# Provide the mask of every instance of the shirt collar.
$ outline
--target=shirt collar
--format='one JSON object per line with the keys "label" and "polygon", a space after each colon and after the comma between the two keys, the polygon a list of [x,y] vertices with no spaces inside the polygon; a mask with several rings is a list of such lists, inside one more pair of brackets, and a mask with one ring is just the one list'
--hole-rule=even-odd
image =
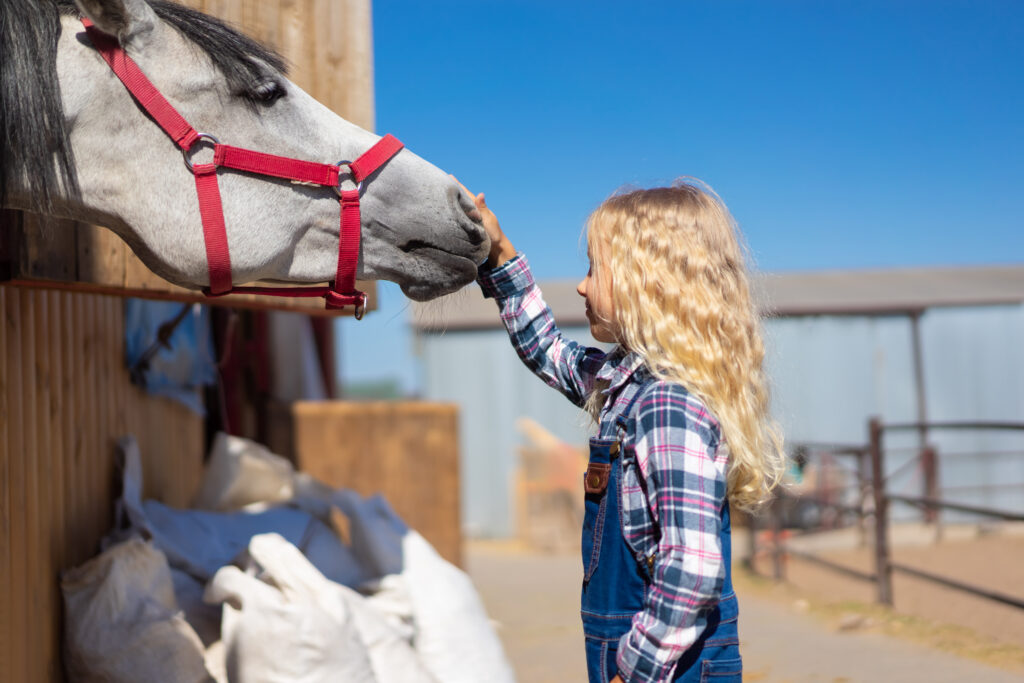
{"label": "shirt collar", "polygon": [[616,392],[621,387],[633,376],[636,371],[644,366],[643,358],[635,352],[627,352],[620,345],[608,355],[605,363],[597,373],[596,379],[608,382],[608,387],[601,392],[606,395]]}

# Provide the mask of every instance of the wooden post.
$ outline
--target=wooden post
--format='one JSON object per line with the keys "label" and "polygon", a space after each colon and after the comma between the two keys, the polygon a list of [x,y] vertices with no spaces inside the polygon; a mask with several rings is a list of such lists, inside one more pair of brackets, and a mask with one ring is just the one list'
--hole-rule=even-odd
{"label": "wooden post", "polygon": [[756,567],[755,563],[757,548],[757,523],[758,515],[753,513],[748,516],[749,521],[748,528],[747,557],[744,560],[743,564],[746,569],[751,572],[756,572]]}
{"label": "wooden post", "polygon": [[920,321],[923,311],[914,311],[910,316],[910,326],[912,347],[913,370],[915,386],[915,392],[917,411],[919,451],[922,457],[924,452],[927,447],[928,435],[926,426],[928,417],[923,358],[923,351],[920,330]]}
{"label": "wooden post", "polygon": [[776,581],[781,581],[785,579],[784,570],[784,554],[781,513],[780,508],[780,499],[776,496],[771,505],[771,519],[773,544],[772,548],[773,556],[773,576]]}
{"label": "wooden post", "polygon": [[[939,498],[938,487],[937,462],[934,446],[928,446],[922,450],[921,457],[921,463],[923,479],[923,497],[933,500]],[[938,516],[938,509],[927,505],[924,509],[924,519],[926,523],[934,523]]]}
{"label": "wooden post", "polygon": [[858,545],[863,548],[867,543],[867,529],[865,517],[866,515],[865,510],[866,498],[870,489],[871,462],[869,454],[867,450],[859,450],[857,454],[858,496]]}
{"label": "wooden post", "polygon": [[[941,494],[939,484],[939,465],[936,451],[934,446],[929,446],[922,453],[923,489],[923,496],[931,500],[938,500]],[[934,525],[934,542],[938,543],[942,540],[943,528],[940,508],[928,506],[924,512],[924,521]]]}
{"label": "wooden post", "polygon": [[883,452],[882,448],[883,428],[879,418],[873,416],[869,423],[869,439],[872,468],[872,485],[875,509],[875,561],[879,604],[892,605],[892,586],[888,531],[888,500],[885,494],[885,482]]}

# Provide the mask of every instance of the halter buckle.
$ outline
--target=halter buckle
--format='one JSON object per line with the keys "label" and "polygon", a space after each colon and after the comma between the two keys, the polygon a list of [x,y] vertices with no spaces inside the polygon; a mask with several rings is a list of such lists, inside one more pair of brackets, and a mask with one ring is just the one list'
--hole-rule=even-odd
{"label": "halter buckle", "polygon": [[[333,188],[339,198],[342,196],[342,183],[345,176],[351,177],[354,183],[354,176],[351,169],[352,160],[341,160],[335,164],[339,169],[338,184]],[[363,181],[356,182],[356,191],[361,192],[363,185]],[[341,170],[343,166],[347,167],[345,171]]]}
{"label": "halter buckle", "polygon": [[195,173],[193,164],[191,158],[192,154],[200,144],[207,143],[216,146],[220,144],[219,140],[215,136],[201,132],[198,136],[195,142],[187,149],[182,149],[182,153],[185,165],[189,170],[190,172]]}

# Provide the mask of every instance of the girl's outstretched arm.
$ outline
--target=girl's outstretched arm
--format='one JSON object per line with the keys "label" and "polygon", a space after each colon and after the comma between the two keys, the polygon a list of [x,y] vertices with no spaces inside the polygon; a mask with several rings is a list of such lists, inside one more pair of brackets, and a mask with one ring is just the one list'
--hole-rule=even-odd
{"label": "girl's outstretched arm", "polygon": [[516,351],[526,366],[549,385],[557,389],[579,407],[584,405],[594,385],[594,378],[606,359],[602,349],[587,347],[566,338],[556,326],[550,309],[543,300],[540,290],[534,281],[525,257],[518,254],[502,230],[493,212],[488,208],[483,193],[475,195],[462,187],[472,197],[483,219],[483,224],[491,241],[491,248],[487,261],[480,266],[478,280],[486,297],[493,298],[499,303],[501,317]]}

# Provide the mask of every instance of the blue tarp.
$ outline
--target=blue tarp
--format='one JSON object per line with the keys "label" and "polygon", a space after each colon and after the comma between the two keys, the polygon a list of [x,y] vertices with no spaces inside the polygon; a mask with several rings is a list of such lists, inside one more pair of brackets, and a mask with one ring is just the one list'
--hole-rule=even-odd
{"label": "blue tarp", "polygon": [[[217,381],[216,365],[209,309],[203,305],[133,299],[127,299],[125,303],[125,357],[128,369],[137,368],[136,379],[150,393],[175,399],[202,416],[206,412],[198,390]],[[156,342],[160,326],[174,319],[183,309],[183,305],[189,308],[168,339],[168,348],[161,346],[149,357],[148,363],[139,361]]]}

